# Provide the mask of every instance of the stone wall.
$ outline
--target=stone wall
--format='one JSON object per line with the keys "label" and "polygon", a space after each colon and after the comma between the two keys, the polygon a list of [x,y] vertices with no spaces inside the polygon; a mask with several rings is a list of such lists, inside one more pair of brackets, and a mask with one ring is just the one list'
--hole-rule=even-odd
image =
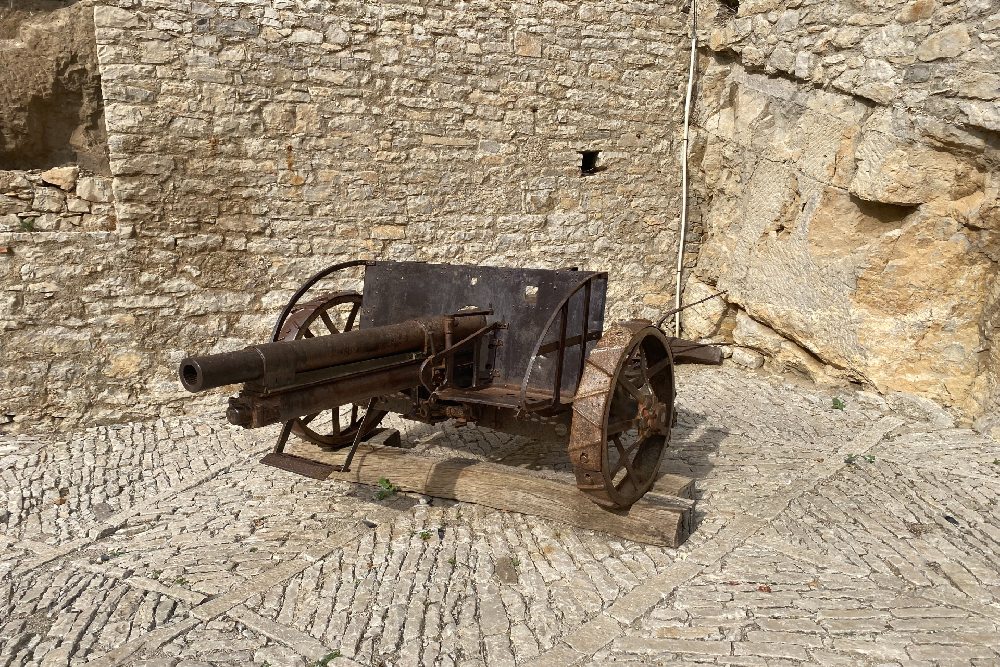
{"label": "stone wall", "polygon": [[[187,4],[124,0],[97,6],[94,14],[118,225],[115,234],[89,235],[78,243],[61,234],[19,233],[0,237],[12,251],[0,259],[9,306],[5,317],[4,354],[31,352],[29,361],[2,370],[9,393],[1,396],[12,429],[36,428],[45,422],[111,421],[178,412],[194,404],[176,382],[176,364],[184,353],[230,349],[264,339],[281,305],[304,278],[329,263],[361,257],[609,270],[611,318],[655,314],[671,300],[677,231],[679,122],[686,71],[685,14],[671,5],[593,0],[577,2],[365,2],[203,1]],[[580,151],[601,150],[597,173],[582,176]]]}
{"label": "stone wall", "polygon": [[687,286],[688,299],[715,289],[728,289],[727,302],[708,306],[690,318],[689,332],[724,337],[741,345],[738,357],[751,366],[765,361],[826,381],[855,381],[886,391],[909,391],[939,400],[969,416],[989,415],[996,402],[996,275],[1000,146],[1000,58],[1000,15],[994,2],[914,0],[864,10],[856,3],[743,1],[735,13],[722,5],[706,4],[700,17],[705,42],[699,98],[697,155],[702,177],[706,234],[694,278]]}
{"label": "stone wall", "polygon": [[[96,2],[94,31],[114,187],[98,227],[74,226],[68,198],[64,217],[26,230],[28,187],[54,193],[38,170],[6,176],[6,231],[0,231],[1,353],[17,361],[0,370],[0,409],[13,429],[175,414],[198,404],[178,389],[174,369],[183,353],[227,350],[264,338],[278,309],[303,278],[327,264],[357,257],[605,269],[611,274],[609,319],[658,315],[671,304],[679,206],[679,155],[689,16],[679,4],[590,1],[499,3],[241,0],[206,0],[185,4],[144,0]],[[725,288],[726,296],[685,315],[686,334],[733,342],[738,363],[796,371],[818,380],[922,394],[974,417],[997,412],[997,258],[1000,64],[996,56],[1000,16],[987,0],[853,2],[808,0],[699,2],[700,55],[692,165],[689,301]],[[582,176],[579,151],[601,150],[598,172]],[[90,11],[91,4],[59,2],[70,12]]]}
{"label": "stone wall", "polygon": [[81,171],[77,166],[55,167],[46,171],[0,171],[0,232],[96,231],[116,229],[111,178]]}

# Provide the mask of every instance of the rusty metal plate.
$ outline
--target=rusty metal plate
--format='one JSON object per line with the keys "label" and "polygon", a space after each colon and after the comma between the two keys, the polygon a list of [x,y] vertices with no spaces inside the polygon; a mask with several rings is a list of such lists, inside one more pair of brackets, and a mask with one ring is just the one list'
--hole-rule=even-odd
{"label": "rusty metal plate", "polygon": [[[454,313],[468,306],[495,310],[488,322],[505,321],[510,327],[497,333],[503,345],[498,348],[495,363],[495,382],[504,385],[520,385],[533,349],[552,313],[572,290],[589,276],[596,276],[591,292],[588,331],[600,333],[603,329],[607,281],[605,276],[597,272],[434,264],[419,262],[376,261],[366,267],[361,324],[362,328],[392,324],[416,317]],[[567,348],[564,366],[562,388],[572,394],[579,380],[581,345]],[[529,386],[551,387],[555,354],[540,359],[530,381]],[[585,297],[582,289],[569,302],[568,328],[571,335],[582,329]],[[548,332],[546,342],[558,337],[558,325]],[[586,345],[588,350],[595,345],[593,341]]]}

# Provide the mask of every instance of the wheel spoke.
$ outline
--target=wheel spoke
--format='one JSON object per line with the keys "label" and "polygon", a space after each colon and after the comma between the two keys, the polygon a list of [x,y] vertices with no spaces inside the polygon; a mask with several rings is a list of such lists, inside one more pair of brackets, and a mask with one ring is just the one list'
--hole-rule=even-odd
{"label": "wheel spoke", "polygon": [[608,424],[607,430],[609,434],[619,434],[629,430],[635,426],[635,419],[628,419],[626,420],[622,420]]}
{"label": "wheel spoke", "polygon": [[308,327],[302,330],[302,334],[303,338],[311,338],[315,337],[315,336]]}
{"label": "wheel spoke", "polygon": [[300,422],[302,425],[306,425],[313,421],[317,417],[318,417],[320,413],[316,413],[300,418]]}
{"label": "wheel spoke", "polygon": [[622,444],[620,438],[614,435],[613,439],[616,447],[619,452],[620,460],[621,465],[619,465],[615,472],[621,469],[622,464],[626,470],[627,478],[631,478],[633,484],[638,486],[639,477],[635,473],[631,465],[631,461],[626,450]]}
{"label": "wheel spoke", "polygon": [[623,388],[637,400],[641,402],[643,398],[643,396],[639,391],[629,380],[622,376],[619,380],[619,385]]}
{"label": "wheel spoke", "polygon": [[361,306],[361,302],[356,302],[353,306],[348,317],[344,330],[345,332],[352,330],[356,318]]}
{"label": "wheel spoke", "polygon": [[648,368],[648,375],[650,378],[654,377],[658,374],[664,369],[670,365],[671,361],[669,355],[668,357]]}
{"label": "wheel spoke", "polygon": [[619,437],[618,435],[612,435],[612,441],[614,442],[615,446],[619,453],[619,457],[618,464],[612,472],[612,476],[616,475],[620,471],[622,467],[625,467],[625,463],[628,459]]}
{"label": "wheel spoke", "polygon": [[327,328],[330,334],[335,334],[339,333],[339,331],[334,323],[329,316],[327,311],[323,310],[320,315],[323,322]]}
{"label": "wheel spoke", "polygon": [[640,343],[639,348],[640,374],[642,381],[642,386],[649,386],[649,377],[647,366],[647,361],[645,351]]}

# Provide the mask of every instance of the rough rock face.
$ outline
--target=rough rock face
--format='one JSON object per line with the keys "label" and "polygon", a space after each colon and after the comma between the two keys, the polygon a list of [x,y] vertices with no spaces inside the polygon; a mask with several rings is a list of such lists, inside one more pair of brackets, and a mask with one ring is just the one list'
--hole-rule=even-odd
{"label": "rough rock face", "polygon": [[0,7],[0,169],[44,169],[74,163],[99,174],[109,174],[105,130],[103,124],[103,103],[94,32],[92,3],[69,0],[20,0]]}
{"label": "rough rock face", "polygon": [[1000,61],[996,57],[1000,16],[990,2],[942,4],[918,0],[881,12],[859,13],[854,4],[821,2],[786,3],[742,2],[736,15],[716,7],[702,24],[714,25],[705,35],[714,51],[705,54],[698,121],[700,133],[697,159],[704,179],[705,229],[694,277],[687,287],[689,301],[712,289],[726,289],[728,303],[688,319],[688,333],[728,337],[787,368],[796,368],[817,379],[859,381],[885,391],[913,392],[939,400],[971,417],[987,414],[996,402],[996,280],[1000,149],[995,102],[1000,92]]}

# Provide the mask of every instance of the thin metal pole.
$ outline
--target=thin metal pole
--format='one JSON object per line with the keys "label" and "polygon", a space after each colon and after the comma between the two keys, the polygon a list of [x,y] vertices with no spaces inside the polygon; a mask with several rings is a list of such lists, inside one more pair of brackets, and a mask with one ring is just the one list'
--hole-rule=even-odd
{"label": "thin metal pole", "polygon": [[691,48],[688,80],[685,100],[682,166],[682,202],[679,245],[676,272],[675,313],[675,337],[681,337],[681,316],[682,277],[687,227],[688,179],[688,168],[690,121],[690,114],[694,79],[696,70],[697,54],[697,0],[691,0]]}

